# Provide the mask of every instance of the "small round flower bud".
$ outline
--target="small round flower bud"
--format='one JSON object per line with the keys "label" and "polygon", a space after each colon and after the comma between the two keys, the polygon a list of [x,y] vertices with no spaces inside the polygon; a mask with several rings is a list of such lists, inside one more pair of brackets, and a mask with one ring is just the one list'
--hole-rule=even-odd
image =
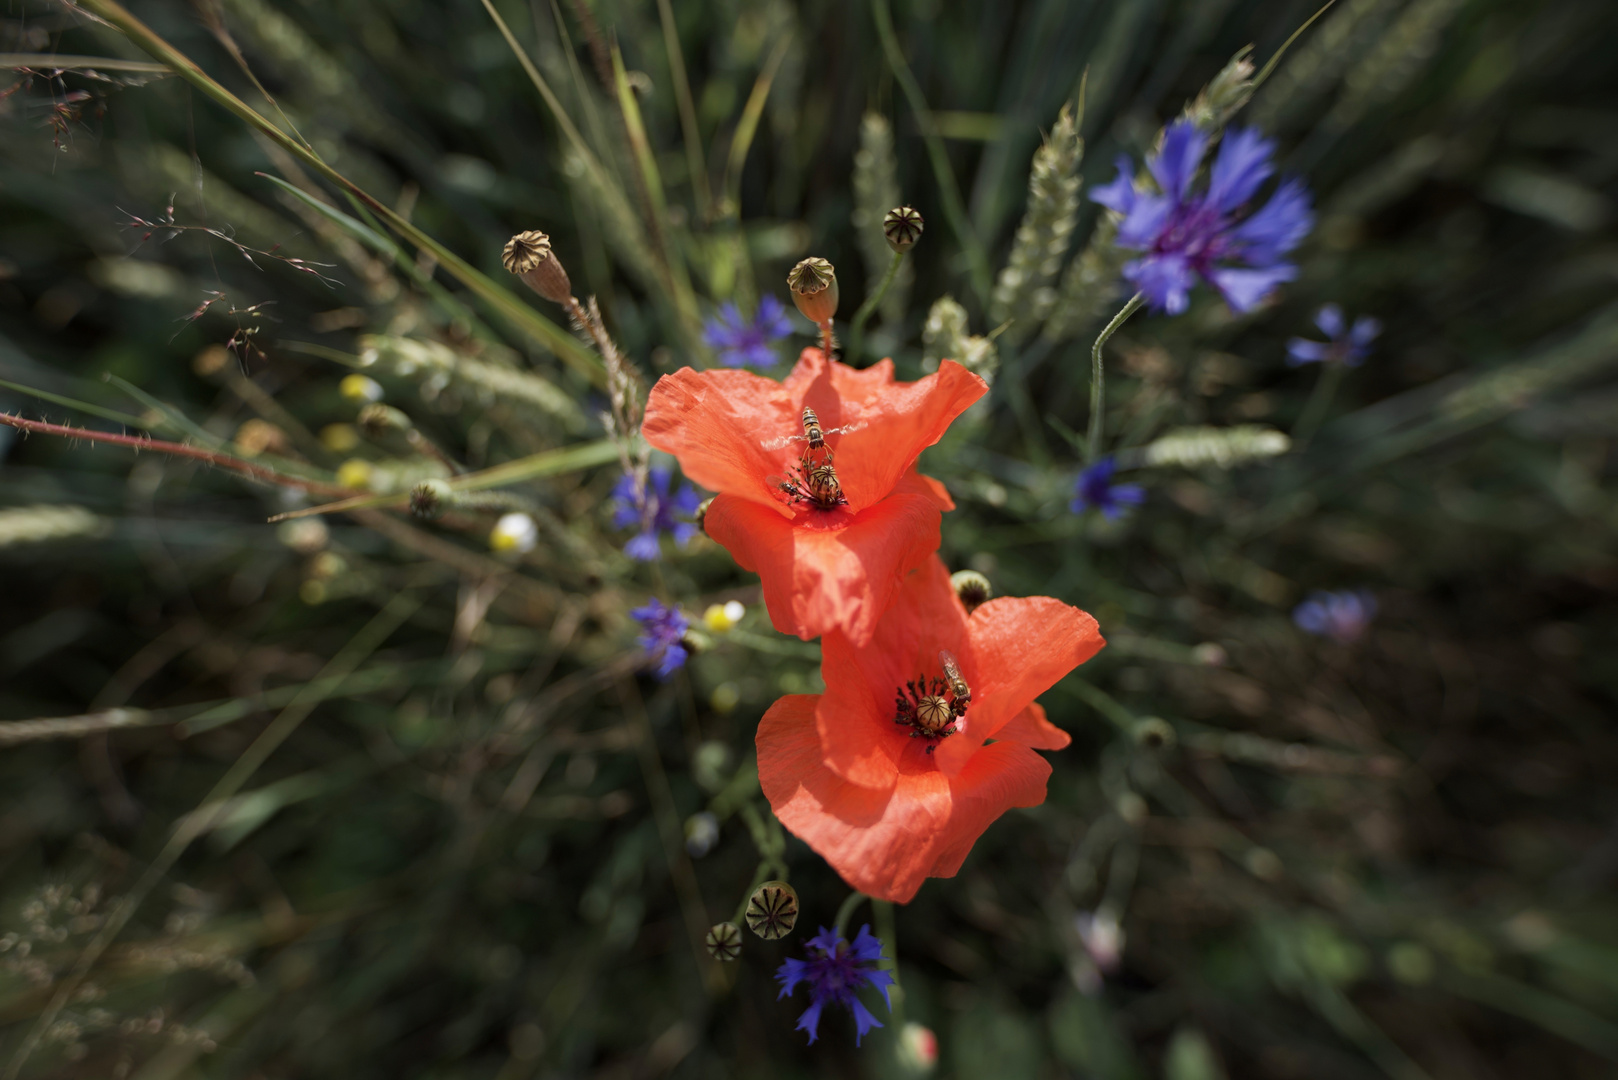
{"label": "small round flower bud", "polygon": [[1132,735],[1136,743],[1143,748],[1154,751],[1172,748],[1176,741],[1176,734],[1172,726],[1160,718],[1148,717],[1137,722],[1132,729]]}
{"label": "small round flower bud", "polygon": [[396,408],[379,402],[374,402],[363,407],[357,415],[356,422],[368,435],[377,436],[389,430],[409,430],[413,425],[407,414]]}
{"label": "small round flower bud", "polygon": [[521,277],[528,286],[541,296],[558,304],[568,305],[572,298],[571,284],[565,269],[553,252],[549,237],[536,229],[514,235],[505,246],[502,257],[503,264],[508,271]]}
{"label": "small round flower bud", "polygon": [[289,446],[287,436],[280,428],[264,420],[255,418],[247,421],[238,429],[234,438],[234,445],[242,457],[252,458],[267,452],[284,453]]}
{"label": "small round flower bud", "polygon": [[810,257],[799,262],[788,275],[788,284],[798,310],[807,318],[818,325],[830,321],[838,310],[839,290],[832,264],[824,258]]}
{"label": "small round flower bud", "polygon": [[325,448],[336,453],[342,453],[352,450],[359,445],[359,436],[352,425],[341,423],[335,423],[324,426],[319,434],[320,441]]}
{"label": "small round flower bud", "polygon": [[714,925],[706,935],[705,942],[708,951],[714,959],[723,962],[732,962],[739,958],[742,946],[742,937],[739,928],[732,922],[723,922]]}
{"label": "small round flower bud", "polygon": [[367,490],[375,471],[371,463],[363,459],[354,458],[343,462],[336,472],[335,480],[338,486],[353,490]]}
{"label": "small round flower bud", "polygon": [[513,512],[503,515],[497,522],[489,537],[489,545],[495,552],[524,553],[533,550],[538,540],[538,526],[529,514]]}
{"label": "small round flower bud", "polygon": [[890,210],[884,217],[883,232],[891,249],[898,253],[908,252],[915,244],[925,228],[922,216],[913,207],[901,206]]}
{"label": "small round flower bud", "polygon": [[901,1030],[899,1044],[899,1056],[913,1073],[928,1073],[934,1069],[938,1060],[938,1042],[935,1033],[929,1028],[914,1022],[907,1022]]}
{"label": "small round flower bud", "polygon": [[440,479],[427,479],[416,485],[411,491],[409,504],[412,514],[425,520],[435,520],[441,516],[453,497],[452,491],[446,482]]}
{"label": "small round flower bud", "polygon": [[749,900],[744,913],[748,928],[765,940],[777,940],[792,932],[799,912],[798,898],[794,889],[786,882],[775,880],[766,882],[755,891]]}
{"label": "small round flower bud", "polygon": [[714,814],[704,811],[693,815],[686,820],[684,828],[686,851],[693,858],[702,858],[710,852],[718,842],[720,835],[720,829],[718,821]]}
{"label": "small round flower bud", "polygon": [[339,384],[339,392],[349,400],[367,403],[379,401],[383,396],[383,388],[379,383],[367,376],[355,372],[344,377]]}
{"label": "small round flower bud", "polygon": [[716,740],[702,743],[698,748],[692,763],[692,773],[699,786],[711,794],[716,794],[725,787],[734,771],[734,754],[727,744]]}
{"label": "small round flower bud", "polygon": [[950,584],[969,615],[993,596],[992,587],[985,575],[972,570],[962,570],[951,575]]}

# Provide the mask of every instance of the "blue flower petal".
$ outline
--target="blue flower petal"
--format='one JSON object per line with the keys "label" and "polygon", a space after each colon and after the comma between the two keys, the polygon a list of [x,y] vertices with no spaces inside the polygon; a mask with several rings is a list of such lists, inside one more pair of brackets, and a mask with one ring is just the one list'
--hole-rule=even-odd
{"label": "blue flower petal", "polygon": [[1292,366],[1326,361],[1333,353],[1332,345],[1298,337],[1293,337],[1287,342],[1288,364]]}
{"label": "blue flower petal", "polygon": [[1254,128],[1228,130],[1210,173],[1208,198],[1221,212],[1230,213],[1249,200],[1274,170],[1271,160],[1275,144]]}
{"label": "blue flower petal", "polygon": [[1241,257],[1254,266],[1262,266],[1275,262],[1298,245],[1308,233],[1314,221],[1308,190],[1297,179],[1290,179],[1283,182],[1266,204],[1231,231],[1230,236],[1237,243]]}
{"label": "blue flower petal", "polygon": [[659,558],[660,551],[657,533],[648,531],[638,534],[625,544],[624,551],[630,558],[640,561],[653,561]]}
{"label": "blue flower petal", "polygon": [[777,970],[775,977],[783,986],[777,1000],[788,997],[800,982],[807,978],[809,964],[801,959],[787,958]]}
{"label": "blue flower petal", "polygon": [[1357,349],[1362,350],[1369,346],[1380,334],[1382,330],[1382,325],[1381,321],[1372,316],[1361,316],[1356,318],[1349,333],[1349,341]]}
{"label": "blue flower petal", "polygon": [[1093,201],[1117,212],[1127,214],[1133,209],[1137,197],[1133,177],[1134,169],[1132,161],[1127,155],[1119,155],[1116,160],[1117,176],[1111,184],[1091,188],[1089,198]]}
{"label": "blue flower petal", "polygon": [[808,1008],[800,1017],[796,1030],[806,1030],[809,1035],[809,1044],[812,1045],[816,1041],[818,1032],[818,1025],[825,1002],[823,998],[815,997]]}
{"label": "blue flower petal", "polygon": [[1216,268],[1210,272],[1210,280],[1219,290],[1232,310],[1238,313],[1246,312],[1259,304],[1281,283],[1292,280],[1297,276],[1297,267],[1285,263],[1258,269]]}
{"label": "blue flower petal", "polygon": [[1183,313],[1189,307],[1189,292],[1196,279],[1187,258],[1177,252],[1147,257],[1127,264],[1123,273],[1144,295],[1152,310],[1175,315]]}
{"label": "blue flower petal", "polygon": [[849,1006],[857,1025],[856,1046],[858,1047],[864,1035],[873,1028],[880,1028],[885,1026],[857,999],[850,999]]}
{"label": "blue flower petal", "polygon": [[1344,319],[1341,307],[1335,303],[1326,303],[1319,309],[1314,320],[1316,325],[1331,341],[1338,341],[1344,334]]}
{"label": "blue flower petal", "polygon": [[1207,136],[1200,132],[1191,121],[1181,120],[1171,125],[1166,132],[1159,152],[1147,160],[1147,166],[1163,192],[1174,202],[1181,202],[1196,172],[1206,148]]}
{"label": "blue flower petal", "polygon": [[1137,197],[1129,213],[1119,224],[1116,242],[1121,247],[1141,249],[1151,248],[1163,232],[1171,217],[1175,208],[1174,202],[1165,196],[1144,194]]}

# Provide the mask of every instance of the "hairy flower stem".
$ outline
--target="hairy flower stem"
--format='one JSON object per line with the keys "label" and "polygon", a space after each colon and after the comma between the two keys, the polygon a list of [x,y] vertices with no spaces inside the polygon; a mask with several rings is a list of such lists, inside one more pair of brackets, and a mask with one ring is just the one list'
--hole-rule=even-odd
{"label": "hairy flower stem", "polygon": [[832,320],[828,318],[819,324],[821,339],[821,348],[828,361],[833,360],[833,348],[835,341]]}
{"label": "hairy flower stem", "polygon": [[265,482],[299,488],[325,495],[343,495],[349,493],[349,489],[315,480],[283,474],[267,467],[220,453],[184,444],[152,439],[145,436],[133,436],[94,431],[46,422],[28,420],[9,414],[0,413],[0,424],[26,431],[55,435],[67,438],[125,446],[138,451],[147,450],[195,460],[240,473]]}
{"label": "hairy flower stem", "polygon": [[894,985],[889,992],[890,1010],[894,1032],[901,1032],[904,1027],[904,994],[899,982],[899,975],[896,924],[893,902],[884,900],[872,899],[873,916],[877,925],[877,935],[882,944],[884,959],[883,967],[891,972],[894,978]]}
{"label": "hairy flower stem", "polygon": [[894,252],[888,270],[877,288],[866,300],[854,317],[851,325],[849,354],[857,363],[862,353],[864,332],[864,326],[883,299],[896,278],[904,258],[904,252]]}
{"label": "hairy flower stem", "polygon": [[1129,317],[1143,306],[1145,301],[1142,293],[1137,292],[1103,329],[1092,347],[1092,381],[1090,397],[1090,414],[1087,433],[1086,460],[1091,463],[1099,457],[1103,433],[1104,391],[1104,368],[1102,349],[1106,342]]}
{"label": "hairy flower stem", "polygon": [[1320,426],[1342,380],[1347,366],[1343,363],[1329,361],[1324,364],[1312,392],[1294,427],[1292,435],[1295,446],[1302,448]]}
{"label": "hairy flower stem", "polygon": [[836,914],[834,929],[835,936],[847,939],[847,926],[853,914],[860,902],[870,898],[861,891],[853,891],[841,904]]}

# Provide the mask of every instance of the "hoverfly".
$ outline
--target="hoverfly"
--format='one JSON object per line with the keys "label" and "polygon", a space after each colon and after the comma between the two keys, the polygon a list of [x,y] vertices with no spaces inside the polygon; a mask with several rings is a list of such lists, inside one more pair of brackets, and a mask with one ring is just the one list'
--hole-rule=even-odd
{"label": "hoverfly", "polygon": [[825,449],[824,434],[817,416],[812,408],[805,406],[802,411],[802,424],[804,436],[810,449],[816,450]]}
{"label": "hoverfly", "polygon": [[828,461],[819,465],[811,465],[807,454],[798,466],[796,479],[785,479],[772,475],[767,479],[770,485],[786,494],[791,501],[808,503],[817,509],[828,511],[847,504],[847,499],[843,492],[834,468]]}
{"label": "hoverfly", "polygon": [[952,652],[946,649],[939,649],[939,655],[945,678],[952,692],[957,715],[964,713],[966,706],[970,704],[971,698],[970,688],[960,673],[958,661]]}

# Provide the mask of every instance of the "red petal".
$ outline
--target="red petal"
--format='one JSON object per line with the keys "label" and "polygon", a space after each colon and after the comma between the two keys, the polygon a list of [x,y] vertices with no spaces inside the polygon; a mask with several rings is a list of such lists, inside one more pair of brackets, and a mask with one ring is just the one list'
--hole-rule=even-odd
{"label": "red petal", "polygon": [[676,456],[686,477],[705,488],[753,500],[776,509],[778,516],[787,512],[766,479],[772,474],[788,475],[792,456],[784,449],[766,450],[764,438],[787,437],[802,430],[794,395],[780,384],[746,371],[718,370],[700,372],[685,368],[659,379],[649,396],[641,433],[652,446]]}
{"label": "red petal", "polygon": [[1038,750],[1060,750],[1071,744],[1071,736],[1065,731],[1048,722],[1044,708],[1036,702],[1031,704],[1015,717],[1000,728],[994,736],[997,740],[1015,742]]}
{"label": "red petal", "polygon": [[714,500],[704,521],[707,534],[728,549],[741,567],[759,573],[774,628],[807,640],[838,630],[860,644],[868,642],[879,617],[889,606],[904,574],[926,560],[940,544],[940,512],[935,498],[921,485],[908,482],[899,490],[861,513],[821,515],[813,510],[785,518],[776,509],[723,493]]}
{"label": "red petal", "polygon": [[877,898],[909,902],[927,876],[952,876],[979,835],[1007,808],[1039,804],[1044,799],[1049,767],[1039,756],[1017,743],[998,743],[979,752],[957,778],[950,779],[935,770],[896,776],[888,786],[868,786],[849,782],[826,767],[816,717],[825,707],[817,696],[800,695],[778,699],[760,723],[757,738],[760,784],[781,823],[821,855],[851,886]]}
{"label": "red petal", "polygon": [[939,371],[912,383],[894,382],[892,361],[886,359],[861,370],[835,362],[827,363],[819,349],[806,348],[784,385],[801,407],[813,407],[836,456],[835,466],[851,508],[857,510],[885,496],[914,465],[923,449],[937,442],[952,421],[986,392],[988,384],[953,361],[942,360]]}
{"label": "red petal", "polygon": [[1105,644],[1095,620],[1089,614],[1049,597],[1009,598],[992,599],[972,612],[968,625],[972,648],[962,657],[964,674],[973,690],[973,704],[967,716],[969,732],[974,739],[992,738],[1038,696],[1091,657]]}

